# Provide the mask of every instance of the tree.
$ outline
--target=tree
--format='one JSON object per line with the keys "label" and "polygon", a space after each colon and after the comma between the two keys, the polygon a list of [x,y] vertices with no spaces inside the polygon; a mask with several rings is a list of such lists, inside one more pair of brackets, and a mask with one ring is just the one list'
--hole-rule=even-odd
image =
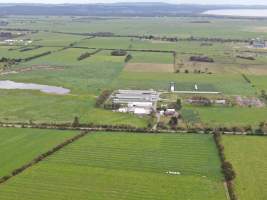
{"label": "tree", "polygon": [[267,123],[265,122],[261,122],[259,125],[260,132],[264,134],[267,133]]}
{"label": "tree", "polygon": [[72,124],[72,127],[78,127],[80,123],[79,124],[79,119],[76,115]]}
{"label": "tree", "polygon": [[177,126],[178,122],[178,118],[175,116],[171,117],[171,118],[169,122],[169,124],[172,128],[173,127]]}
{"label": "tree", "polygon": [[224,163],[223,161],[222,167],[225,177],[226,181],[231,181],[235,179],[236,175],[236,174],[231,163],[226,161]]}
{"label": "tree", "polygon": [[132,58],[132,55],[130,54],[128,54],[125,59],[125,63],[129,62]]}
{"label": "tree", "polygon": [[182,104],[181,99],[177,99],[176,104],[176,110],[181,110],[182,106]]}

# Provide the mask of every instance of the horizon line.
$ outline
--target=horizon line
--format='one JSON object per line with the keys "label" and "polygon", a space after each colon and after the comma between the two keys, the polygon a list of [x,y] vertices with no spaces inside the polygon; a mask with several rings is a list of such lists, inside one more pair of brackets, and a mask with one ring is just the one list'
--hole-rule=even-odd
{"label": "horizon line", "polygon": [[57,3],[49,2],[51,3],[35,2],[10,2],[0,3],[0,5],[19,5],[17,4],[24,5],[88,5],[111,4],[109,5],[114,4],[160,4],[179,5],[183,5],[208,6],[253,6],[267,6],[267,2],[266,4],[262,3],[252,4],[238,4],[214,3],[182,3],[166,2],[162,1],[148,2],[142,2],[138,1],[134,2],[117,1],[115,2],[89,2],[71,3],[65,2],[67,3]]}

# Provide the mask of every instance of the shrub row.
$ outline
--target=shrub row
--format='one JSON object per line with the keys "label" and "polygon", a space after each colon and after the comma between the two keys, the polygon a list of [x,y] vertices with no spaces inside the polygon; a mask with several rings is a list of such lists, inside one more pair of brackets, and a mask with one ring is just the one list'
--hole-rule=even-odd
{"label": "shrub row", "polygon": [[10,58],[2,57],[0,60],[0,62],[11,64],[13,64],[18,63],[22,61],[22,59],[18,58]]}
{"label": "shrub row", "polygon": [[210,58],[206,56],[191,56],[190,59],[190,61],[203,62],[213,63],[214,61],[214,59],[212,58]]}
{"label": "shrub row", "polygon": [[116,50],[115,50],[111,52],[111,55],[114,56],[126,56],[127,55],[127,51],[120,49]]}
{"label": "shrub row", "polygon": [[245,56],[237,55],[236,57],[241,59],[250,60],[257,60],[252,56]]}
{"label": "shrub row", "polygon": [[[260,128],[254,130],[251,125],[243,126],[238,126],[226,127],[222,126],[216,127],[211,127],[207,125],[199,123],[195,123],[197,124],[186,124],[186,126],[178,125],[177,127],[173,127],[170,131],[172,130],[175,131],[184,131],[188,132],[205,133],[212,133],[216,131],[218,131],[225,134],[243,134],[241,133],[248,135],[263,135],[263,132],[260,131]],[[162,126],[162,129],[167,131],[170,130],[166,127]]]}
{"label": "shrub row", "polygon": [[98,97],[96,100],[96,102],[95,106],[97,107],[101,107],[101,105],[105,103],[105,102],[109,97],[112,93],[113,92],[109,90],[106,90],[102,91],[102,92]]}
{"label": "shrub row", "polygon": [[83,60],[87,58],[100,52],[101,51],[103,50],[101,49],[97,49],[96,51],[92,52],[86,52],[80,55],[77,59],[79,61]]}
{"label": "shrub row", "polygon": [[70,144],[79,139],[87,134],[87,132],[81,132],[81,133],[71,138],[66,140],[62,143],[54,147],[50,150],[44,153],[33,159],[33,160],[26,164],[12,171],[11,174],[0,178],[0,184],[5,182],[9,180],[11,178],[21,173],[27,169],[38,163],[46,158],[51,155],[58,151],[64,147]]}
{"label": "shrub row", "polygon": [[225,179],[228,190],[229,196],[231,200],[236,200],[238,199],[235,193],[233,183],[234,178],[235,180],[236,174],[231,163],[228,161],[226,159],[224,152],[224,147],[222,143],[222,140],[221,135],[219,132],[215,132],[213,136],[214,138],[214,140],[218,150],[220,159],[222,164],[221,166]]}
{"label": "shrub row", "polygon": [[[118,131],[131,132],[156,133],[160,132],[165,133],[163,132],[176,133],[187,133],[206,134],[210,134],[218,131],[224,134],[235,134],[254,135],[265,136],[265,133],[259,128],[254,130],[251,126],[235,127],[211,127],[200,124],[182,126],[179,124],[175,127],[170,128],[159,123],[158,126],[158,130],[152,130],[148,127],[141,128],[133,126],[126,124],[108,125],[104,124],[84,123],[79,123],[79,119],[74,119],[72,123],[63,123],[59,124],[55,123],[36,123],[32,122],[28,123],[12,123],[0,122],[0,127],[11,127],[32,128],[47,129],[70,130],[88,130],[99,131],[97,130],[106,131]],[[264,123],[264,127],[261,122],[260,126],[267,129],[267,123]]]}
{"label": "shrub row", "polygon": [[247,83],[251,84],[252,83],[250,79],[244,74],[242,74],[243,79],[244,78]]}
{"label": "shrub row", "polygon": [[21,48],[19,51],[22,52],[29,51],[41,48],[43,47],[40,45],[32,47]]}
{"label": "shrub row", "polygon": [[52,53],[51,51],[48,51],[46,52],[32,56],[24,59],[25,62],[30,61],[34,59],[42,57],[48,55]]}
{"label": "shrub row", "polygon": [[100,34],[102,33],[92,33],[86,34],[90,36],[107,37],[125,37],[141,39],[154,40],[166,41],[170,42],[185,41],[193,41],[212,42],[219,42],[223,43],[230,42],[249,42],[249,40],[243,39],[234,39],[216,38],[202,37],[198,37],[192,36],[187,38],[171,37],[164,36],[146,35],[135,35],[131,34],[127,35],[121,35],[107,32],[107,33]]}
{"label": "shrub row", "polygon": [[129,62],[132,58],[133,58],[131,54],[128,54],[125,59],[125,63]]}

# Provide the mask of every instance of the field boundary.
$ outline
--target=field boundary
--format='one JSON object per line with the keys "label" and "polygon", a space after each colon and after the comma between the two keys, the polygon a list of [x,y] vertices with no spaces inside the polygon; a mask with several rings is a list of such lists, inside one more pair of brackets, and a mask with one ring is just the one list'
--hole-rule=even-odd
{"label": "field boundary", "polygon": [[42,161],[48,157],[52,155],[66,146],[74,142],[88,134],[89,133],[84,131],[79,134],[74,136],[74,137],[68,139],[61,143],[57,145],[51,149],[44,153],[43,153],[35,158],[33,160],[14,170],[8,175],[1,177],[0,178],[0,186],[6,182],[10,179],[20,174],[29,168],[33,166]]}
{"label": "field boundary", "polygon": [[111,37],[118,38],[132,38],[143,39],[159,41],[175,42],[182,41],[202,41],[221,42],[225,43],[228,42],[241,42],[246,43],[250,41],[247,39],[234,39],[226,38],[206,37],[197,37],[193,36],[187,37],[168,37],[164,36],[148,35],[133,35],[135,34],[130,35],[126,35],[110,33],[109,32],[107,33],[82,33],[54,31],[50,31],[50,33],[63,34],[69,35],[88,36],[97,37],[102,38],[100,37],[107,38],[113,38]]}
{"label": "field boundary", "polygon": [[155,130],[147,127],[145,128],[140,128],[127,125],[109,125],[83,124],[79,124],[74,126],[70,123],[61,124],[51,123],[53,124],[43,123],[38,124],[36,123],[8,123],[0,122],[0,128],[27,128],[42,129],[61,130],[65,130],[88,131],[100,131],[117,132],[140,133],[154,134],[161,133],[171,133],[175,134],[179,133],[183,133],[206,134],[213,134],[217,132],[226,135],[237,135],[258,136],[267,137],[267,133],[250,130],[240,130],[234,129],[232,130],[226,129],[222,127],[218,128],[214,127],[207,127],[203,129],[191,127],[192,128],[182,129],[177,128],[175,129],[157,129]]}
{"label": "field boundary", "polygon": [[224,185],[227,198],[231,200],[238,200],[238,198],[236,194],[233,182],[236,177],[236,174],[231,163],[226,159],[224,151],[224,145],[222,144],[222,140],[221,133],[217,132],[216,131],[213,135],[214,142],[218,151],[218,153],[221,163],[221,169],[225,180]]}

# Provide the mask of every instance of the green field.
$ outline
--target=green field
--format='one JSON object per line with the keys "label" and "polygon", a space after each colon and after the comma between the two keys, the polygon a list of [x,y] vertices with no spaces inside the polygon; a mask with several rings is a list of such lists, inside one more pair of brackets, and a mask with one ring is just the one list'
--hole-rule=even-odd
{"label": "green field", "polygon": [[23,18],[16,16],[10,16],[5,18],[9,23],[7,27],[10,28],[15,28],[23,26],[25,28],[41,30],[73,32],[79,32],[83,33],[94,32],[103,32],[107,31],[119,34],[135,34],[139,35],[148,34],[187,37],[193,36],[208,37],[237,38],[245,38],[256,37],[259,35],[266,37],[267,35],[265,32],[260,32],[258,28],[267,26],[267,20],[239,19],[218,19],[203,17],[200,19],[210,21],[210,23],[191,23],[197,19],[194,17],[158,17],[154,18],[150,17],[126,18],[115,18],[111,17],[110,20],[108,17],[101,19],[79,17],[72,17],[68,16],[64,17],[50,16],[23,16]]}
{"label": "green field", "polygon": [[9,46],[0,46],[0,51],[1,57],[14,58],[21,58],[21,59],[33,56],[39,54],[49,51],[55,51],[59,48],[42,47],[37,49],[26,51],[20,52],[18,49],[22,47],[15,47],[14,50],[9,50],[13,48]]}
{"label": "green field", "polygon": [[237,195],[239,199],[246,200],[256,199],[259,200],[265,200],[267,197],[267,190],[266,186],[267,182],[267,164],[266,160],[267,142],[267,137],[247,136],[224,136],[223,141],[225,148],[226,159],[232,163],[235,170],[237,174],[234,184]]}
{"label": "green field", "polygon": [[231,107],[204,107],[190,106],[186,106],[184,109],[187,113],[191,111],[195,115],[189,115],[186,119],[190,122],[195,122],[196,117],[198,119],[196,122],[202,122],[205,124],[212,126],[224,126],[228,127],[233,126],[243,126],[250,125],[254,127],[256,127],[262,122],[266,119],[267,113],[267,109],[265,108],[253,108]]}
{"label": "green field", "polygon": [[[20,52],[21,46],[12,46],[1,44],[0,51],[2,57],[15,58],[27,58],[50,50],[51,54],[28,61],[9,66],[7,70],[19,72],[15,74],[0,74],[0,80],[11,80],[19,82],[34,83],[65,87],[71,90],[71,94],[63,96],[43,94],[39,92],[25,91],[8,91],[0,90],[3,97],[0,101],[0,121],[7,121],[12,122],[33,120],[39,122],[71,122],[76,115],[85,123],[108,124],[114,125],[121,124],[143,127],[147,126],[147,118],[142,118],[131,115],[114,113],[110,111],[95,108],[95,101],[98,95],[104,90],[127,89],[151,89],[167,91],[171,82],[175,82],[178,90],[193,90],[196,83],[200,91],[217,91],[230,98],[236,95],[259,97],[261,90],[266,90],[267,62],[266,51],[249,48],[246,42],[212,42],[191,40],[190,36],[196,37],[250,39],[254,37],[267,37],[267,33],[258,31],[267,26],[267,20],[231,19],[219,19],[204,17],[197,18],[191,17],[141,18],[110,18],[106,17],[100,18],[41,16],[9,16],[2,19],[10,23],[4,29],[21,28],[38,30],[17,39],[28,39],[33,41],[32,45],[26,47],[43,46],[40,48],[28,51]],[[256,125],[263,120],[266,114],[266,109],[230,108],[213,108],[209,109],[194,107],[189,112],[198,113],[198,117],[201,122],[222,125]],[[128,35],[169,37],[174,36],[179,38],[188,39],[175,42],[143,39],[135,37],[90,37],[88,33],[108,32],[122,36]],[[126,56],[111,56],[111,50],[103,50],[79,62],[78,57],[86,52],[91,53],[101,48],[106,49],[130,49],[127,53],[132,55],[132,59],[128,63],[124,63]],[[196,62],[191,62],[189,57],[198,55],[214,58],[214,63]],[[130,51],[131,50],[176,51],[175,60],[172,53],[156,52]],[[252,56],[256,60],[241,59],[236,56]],[[251,83],[244,79],[241,74],[246,74]],[[208,21],[208,23],[194,23],[198,20]],[[5,63],[0,63],[0,69],[4,68]]]}
{"label": "green field", "polygon": [[118,78],[114,80],[113,84],[118,88],[120,85],[124,85],[125,88],[130,88],[141,89],[143,88],[148,89],[152,88],[158,90],[168,90],[169,84],[172,81],[176,83],[176,90],[188,90],[192,91],[194,89],[194,85],[198,83],[199,90],[204,91],[214,91],[221,92],[227,95],[252,95],[256,93],[256,89],[252,87],[239,75],[229,75],[205,74],[190,74],[158,73],[146,73],[122,72]]}
{"label": "green field", "polygon": [[0,167],[0,177],[10,174],[12,170],[14,170],[29,162],[36,157],[52,148],[65,140],[74,136],[78,132],[62,131],[48,130],[26,129],[4,128],[0,128],[0,156],[1,160]]}
{"label": "green field", "polygon": [[[113,133],[92,133],[72,144],[19,175],[0,187],[0,196],[6,199],[13,199],[19,196],[20,200],[33,199],[37,200],[54,199],[56,200],[69,198],[74,199],[90,199],[95,200],[114,199],[125,199],[129,200],[142,199],[171,199],[175,199],[178,197],[182,199],[201,200],[226,200],[220,169],[220,163],[212,137],[204,135],[178,135],[162,134],[156,135]],[[169,175],[165,173],[169,171],[181,172],[181,175]],[[23,188],[18,186],[23,184]]]}

